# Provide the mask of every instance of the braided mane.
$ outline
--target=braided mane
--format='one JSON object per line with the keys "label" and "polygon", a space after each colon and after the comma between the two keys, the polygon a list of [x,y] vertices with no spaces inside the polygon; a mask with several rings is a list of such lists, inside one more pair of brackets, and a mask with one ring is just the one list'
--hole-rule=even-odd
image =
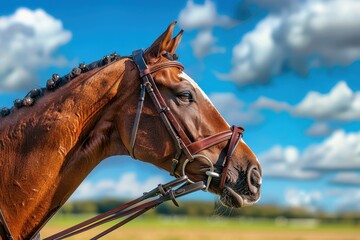
{"label": "braided mane", "polygon": [[112,62],[116,61],[121,59],[120,55],[116,53],[111,54],[106,56],[99,60],[93,62],[89,64],[80,63],[78,67],[73,68],[71,72],[61,77],[58,74],[54,73],[51,78],[47,82],[45,88],[35,88],[30,91],[23,99],[18,99],[14,100],[14,106],[10,108],[4,107],[0,110],[0,118],[6,117],[14,111],[14,109],[18,109],[24,107],[29,107],[34,105],[36,101],[43,96],[48,92],[52,92],[64,85],[83,73],[84,73],[96,68],[105,66]]}

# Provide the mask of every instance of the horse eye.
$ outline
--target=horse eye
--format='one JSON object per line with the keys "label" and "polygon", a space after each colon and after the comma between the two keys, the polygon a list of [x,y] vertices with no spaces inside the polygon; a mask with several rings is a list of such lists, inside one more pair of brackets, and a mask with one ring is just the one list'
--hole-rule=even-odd
{"label": "horse eye", "polygon": [[181,100],[185,102],[191,102],[193,101],[193,97],[191,93],[188,91],[184,91],[186,92],[183,92],[177,95],[177,97]]}

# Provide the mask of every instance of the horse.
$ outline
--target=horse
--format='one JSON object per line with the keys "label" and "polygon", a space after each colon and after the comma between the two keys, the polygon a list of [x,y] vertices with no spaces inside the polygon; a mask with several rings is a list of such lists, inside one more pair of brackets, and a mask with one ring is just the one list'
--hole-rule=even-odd
{"label": "horse", "polygon": [[[174,22],[147,49],[136,56],[120,56],[115,53],[88,65],[82,64],[63,77],[55,74],[48,80],[46,88],[32,90],[23,100],[15,100],[13,109],[2,109],[0,119],[0,208],[4,222],[0,222],[0,240],[6,240],[9,232],[14,239],[33,239],[47,222],[67,200],[85,178],[102,160],[114,155],[127,155],[144,162],[153,164],[177,177],[187,175],[191,181],[209,181],[211,174],[213,181],[207,183],[207,190],[220,196],[222,203],[229,207],[237,208],[253,204],[259,200],[262,177],[260,164],[256,156],[242,139],[243,127],[230,127],[195,81],[184,72],[175,52],[183,34],[183,29],[173,38]],[[141,84],[143,79],[149,79],[153,82]],[[151,96],[153,101],[144,98],[146,93]]]}

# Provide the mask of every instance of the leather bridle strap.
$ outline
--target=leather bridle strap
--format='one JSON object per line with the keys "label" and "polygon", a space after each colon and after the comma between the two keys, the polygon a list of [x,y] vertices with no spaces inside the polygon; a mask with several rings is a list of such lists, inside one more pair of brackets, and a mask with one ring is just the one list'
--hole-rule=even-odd
{"label": "leather bridle strap", "polygon": [[[183,65],[178,62],[167,62],[156,64],[149,68],[146,64],[144,58],[144,51],[141,49],[134,51],[132,57],[138,68],[140,72],[140,76],[142,80],[142,84],[145,88],[155,106],[155,107],[166,127],[175,144],[177,151],[174,159],[178,159],[183,151],[187,158],[192,159],[192,154],[187,150],[186,146],[190,144],[191,142],[186,134],[166,103],[160,92],[157,87],[153,78],[151,74],[162,69],[170,67],[176,67],[182,70],[184,69]],[[139,123],[135,121],[132,134],[132,139],[136,139],[138,124]],[[138,108],[137,115],[141,114],[141,109]],[[134,120],[139,121],[141,117],[139,117]],[[134,145],[130,151],[133,152]]]}
{"label": "leather bridle strap", "polygon": [[135,118],[133,127],[132,132],[130,143],[130,156],[135,159],[134,150],[136,138],[140,120],[141,115],[145,98],[145,88],[143,84],[141,84],[141,88],[140,95],[138,103],[137,112]]}
{"label": "leather bridle strap", "polygon": [[[229,141],[226,147],[226,154],[221,163],[215,165],[219,166],[219,164],[222,168],[221,174],[211,171],[207,171],[206,174],[208,177],[207,187],[206,190],[208,190],[210,183],[211,177],[221,177],[219,187],[219,189],[223,189],[225,184],[226,179],[230,161],[238,144],[242,138],[242,136],[244,129],[243,127],[233,126],[232,125],[231,130],[222,132],[203,139],[193,143],[187,146],[189,150],[194,156],[198,156],[206,159],[210,161],[207,157],[202,155],[196,154],[201,151],[225,141]],[[185,174],[185,166],[190,161],[186,160],[184,164],[182,170],[184,176]],[[215,168],[212,165],[211,168]]]}
{"label": "leather bridle strap", "polygon": [[226,178],[226,173],[228,172],[229,164],[229,163],[231,160],[235,150],[238,144],[242,138],[242,133],[243,135],[244,128],[236,126],[232,126],[231,128],[232,134],[229,142],[227,148],[227,153],[224,159],[223,166],[222,174],[219,186],[219,189],[223,189],[225,184]]}
{"label": "leather bridle strap", "polygon": [[184,68],[182,64],[178,62],[174,61],[169,61],[171,62],[168,62],[156,64],[150,67],[148,67],[142,71],[140,73],[140,77],[142,77],[148,74],[151,74],[156,72],[162,69],[170,67],[176,67],[180,69],[180,70],[184,70]]}
{"label": "leather bridle strap", "polygon": [[187,146],[187,147],[189,150],[193,155],[198,153],[201,151],[218,144],[222,142],[226,141],[230,139],[232,135],[232,131],[228,130],[228,131],[221,132],[217,134],[207,137],[198,141],[192,143]]}

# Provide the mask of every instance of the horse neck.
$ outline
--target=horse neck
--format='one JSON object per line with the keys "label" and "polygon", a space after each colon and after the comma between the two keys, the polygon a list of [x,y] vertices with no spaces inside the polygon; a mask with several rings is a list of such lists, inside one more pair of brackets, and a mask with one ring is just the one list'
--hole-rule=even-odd
{"label": "horse neck", "polygon": [[125,72],[125,65],[126,59],[122,59],[104,68],[96,69],[80,76],[61,88],[40,98],[33,107],[26,109],[19,109],[1,121],[0,142],[0,200],[0,207],[15,239],[27,239],[40,229],[57,209],[62,206],[83,180],[102,159],[112,155],[127,153],[112,122],[113,116],[106,111],[117,96]]}

